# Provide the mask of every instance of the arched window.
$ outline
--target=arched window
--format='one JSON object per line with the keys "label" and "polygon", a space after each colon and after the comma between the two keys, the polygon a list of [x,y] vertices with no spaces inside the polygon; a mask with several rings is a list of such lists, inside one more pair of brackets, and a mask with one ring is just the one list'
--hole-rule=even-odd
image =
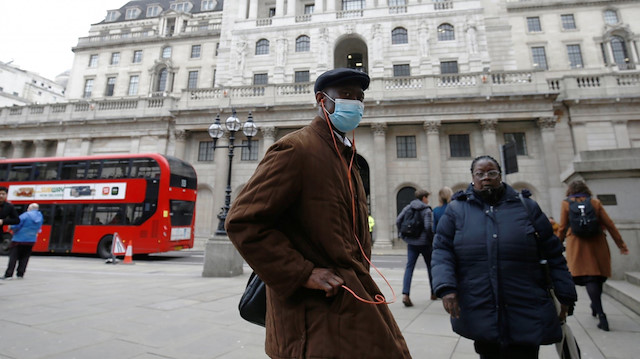
{"label": "arched window", "polygon": [[156,91],[158,92],[162,92],[166,91],[167,87],[168,73],[169,75],[167,68],[163,68],[158,74],[158,78]]}
{"label": "arched window", "polygon": [[625,39],[619,36],[611,36],[611,47],[615,63],[616,63],[621,70],[625,70],[628,69],[628,65],[630,60],[626,44]]}
{"label": "arched window", "polygon": [[300,35],[296,40],[296,46],[295,51],[298,52],[306,52],[310,51],[310,39],[309,37],[305,35]]}
{"label": "arched window", "polygon": [[605,10],[604,13],[604,19],[605,23],[610,25],[614,25],[619,23],[618,13],[614,10]]}
{"label": "arched window", "polygon": [[400,213],[404,207],[410,203],[414,198],[415,200],[415,193],[416,189],[412,187],[403,187],[398,193],[396,199],[397,210],[397,214],[401,214]]}
{"label": "arched window", "polygon": [[446,23],[439,25],[437,31],[438,41],[448,41],[455,40],[455,36],[454,27],[450,24]]}
{"label": "arched window", "polygon": [[401,27],[398,27],[392,30],[392,44],[404,44],[408,43],[408,33],[406,29]]}
{"label": "arched window", "polygon": [[256,46],[255,55],[258,55],[269,54],[269,41],[265,39],[259,39],[261,40],[257,41]]}

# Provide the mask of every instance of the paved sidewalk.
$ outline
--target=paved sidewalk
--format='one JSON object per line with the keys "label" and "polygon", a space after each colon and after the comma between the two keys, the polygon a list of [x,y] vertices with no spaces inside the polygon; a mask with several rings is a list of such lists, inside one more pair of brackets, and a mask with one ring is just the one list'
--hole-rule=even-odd
{"label": "paved sidewalk", "polygon": [[[175,263],[170,260],[136,261],[134,265],[107,265],[98,258],[34,256],[31,260],[24,280],[0,281],[0,359],[18,359],[45,358],[49,359],[96,358],[174,359],[207,358],[242,359],[267,358],[263,351],[264,329],[243,321],[237,314],[237,303],[251,271],[246,266],[244,275],[232,278],[202,278],[202,264]],[[414,358],[477,358],[471,342],[453,333],[440,301],[428,301],[427,274],[417,269],[414,275],[412,295],[414,307],[404,308],[399,298],[391,308],[406,338]],[[609,297],[603,298],[612,331],[607,333],[596,328],[596,321],[590,314],[588,298],[583,288],[578,288],[580,300],[575,315],[569,321],[583,351],[583,358],[637,358],[640,339],[640,318]],[[403,268],[382,270],[398,293],[401,288]],[[557,358],[552,346],[542,347],[540,358]],[[0,269],[6,265],[6,257],[0,257]],[[383,289],[384,283],[381,279],[377,281]],[[391,298],[388,290],[382,289]]]}

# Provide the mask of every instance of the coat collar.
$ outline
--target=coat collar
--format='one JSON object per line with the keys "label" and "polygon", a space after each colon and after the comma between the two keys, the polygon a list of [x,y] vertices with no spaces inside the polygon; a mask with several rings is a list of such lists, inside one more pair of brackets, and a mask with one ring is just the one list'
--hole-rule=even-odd
{"label": "coat collar", "polygon": [[[472,184],[469,184],[466,191],[462,192],[462,191],[458,192],[455,197],[455,200],[460,200],[462,201],[467,200],[475,203],[482,206],[486,203],[474,193]],[[509,185],[503,182],[502,181],[502,185],[505,186],[505,193],[503,197],[500,202],[520,201],[519,197],[519,193]]]}

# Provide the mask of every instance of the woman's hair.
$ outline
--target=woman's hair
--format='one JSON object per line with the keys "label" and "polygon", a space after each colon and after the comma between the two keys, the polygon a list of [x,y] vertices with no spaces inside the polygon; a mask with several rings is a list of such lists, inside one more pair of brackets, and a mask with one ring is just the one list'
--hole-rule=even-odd
{"label": "woman's hair", "polygon": [[472,161],[470,169],[471,173],[473,174],[474,167],[477,162],[481,160],[488,160],[494,163],[496,166],[499,172],[502,173],[501,167],[498,161],[492,157],[488,155],[483,155],[477,157]]}
{"label": "woman's hair", "polygon": [[592,196],[592,193],[589,188],[585,183],[585,182],[581,180],[578,180],[571,182],[568,187],[566,192],[566,196],[575,195],[573,194],[583,193],[589,195],[587,196]]}
{"label": "woman's hair", "polygon": [[439,198],[441,203],[444,204],[449,203],[450,200],[453,193],[452,189],[449,187],[445,186],[439,190]]}

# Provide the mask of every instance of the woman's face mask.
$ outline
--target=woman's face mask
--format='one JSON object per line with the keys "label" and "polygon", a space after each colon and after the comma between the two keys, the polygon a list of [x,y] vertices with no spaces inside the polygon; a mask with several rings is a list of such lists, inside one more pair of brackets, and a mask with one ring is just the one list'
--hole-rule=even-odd
{"label": "woman's face mask", "polygon": [[363,117],[364,105],[361,101],[357,100],[339,99],[333,99],[323,92],[323,94],[335,104],[333,113],[329,114],[329,118],[336,129],[342,132],[348,132],[357,128]]}

